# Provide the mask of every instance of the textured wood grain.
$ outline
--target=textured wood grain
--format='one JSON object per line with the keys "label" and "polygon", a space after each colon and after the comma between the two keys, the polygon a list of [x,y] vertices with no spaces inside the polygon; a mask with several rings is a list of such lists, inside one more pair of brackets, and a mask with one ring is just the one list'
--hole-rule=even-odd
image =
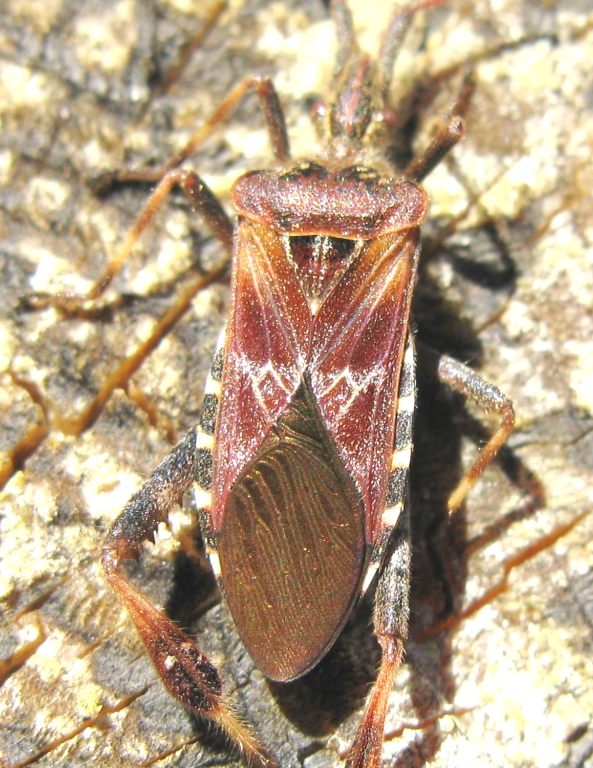
{"label": "textured wood grain", "polygon": [[[99,574],[98,546],[119,509],[180,435],[196,421],[204,376],[224,314],[228,287],[219,282],[196,297],[190,310],[121,388],[105,385],[113,371],[136,350],[172,302],[181,272],[217,265],[223,254],[179,196],[174,195],[114,286],[126,299],[91,320],[64,318],[54,310],[18,312],[17,296],[31,290],[85,290],[143,206],[147,189],[128,186],[101,200],[93,196],[84,180],[98,170],[167,159],[245,72],[273,73],[286,106],[296,157],[309,153],[313,136],[306,113],[308,96],[325,88],[331,69],[332,26],[319,2],[233,3],[169,94],[149,99],[155,81],[202,22],[183,2],[36,3],[11,0],[1,18],[0,55],[0,256],[2,465],[0,568],[0,761],[3,766],[166,766],[237,765],[213,741],[197,741],[201,728],[161,688],[130,623]],[[592,766],[592,517],[510,572],[508,591],[456,627],[422,642],[417,638],[453,610],[460,611],[501,579],[505,561],[593,506],[593,287],[591,171],[593,18],[586,2],[451,2],[431,15],[431,29],[410,35],[395,78],[397,92],[474,59],[477,83],[467,122],[467,138],[426,183],[432,202],[425,252],[457,215],[456,231],[426,265],[416,303],[416,321],[429,343],[473,362],[515,400],[519,423],[505,463],[488,471],[461,512],[442,525],[443,501],[475,447],[461,433],[476,434],[483,415],[463,408],[422,374],[413,475],[415,550],[412,635],[394,693],[390,729],[425,721],[424,730],[406,730],[385,747],[392,766]],[[377,658],[365,604],[324,665],[291,686],[267,685],[239,644],[224,607],[217,605],[198,619],[194,603],[207,604],[211,593],[184,516],[176,516],[181,548],[164,531],[155,550],[150,544],[134,578],[152,599],[192,632],[221,670],[230,695],[287,767],[326,768],[339,764],[334,750],[350,742]],[[200,149],[193,164],[224,198],[233,179],[244,170],[263,166],[270,156],[255,98]],[[510,479],[529,469],[545,484],[547,507],[503,529],[506,516],[522,517],[526,497]],[[385,22],[387,3],[360,3],[356,16],[371,51]],[[80,434],[80,418],[99,391],[106,401]],[[467,546],[491,526],[498,526],[488,547]],[[438,84],[445,95],[455,88],[455,75]],[[449,94],[419,115],[444,108]],[[471,195],[480,195],[468,216],[462,217]]]}

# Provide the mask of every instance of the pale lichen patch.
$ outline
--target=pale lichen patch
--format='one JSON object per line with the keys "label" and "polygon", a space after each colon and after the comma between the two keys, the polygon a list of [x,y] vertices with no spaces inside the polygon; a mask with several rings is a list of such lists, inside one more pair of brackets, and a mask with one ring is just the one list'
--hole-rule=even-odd
{"label": "pale lichen patch", "polygon": [[137,39],[137,27],[134,21],[134,2],[130,0],[123,0],[101,14],[90,14],[78,16],[75,23],[78,58],[84,66],[98,68],[105,72],[117,72],[124,69],[128,64],[133,47]]}

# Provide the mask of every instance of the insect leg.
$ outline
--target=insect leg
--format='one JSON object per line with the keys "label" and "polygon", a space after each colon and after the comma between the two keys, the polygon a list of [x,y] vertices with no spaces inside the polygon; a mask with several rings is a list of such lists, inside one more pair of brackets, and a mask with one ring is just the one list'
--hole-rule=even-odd
{"label": "insect leg", "polygon": [[500,390],[466,365],[445,355],[439,357],[431,350],[430,355],[433,359],[438,378],[449,385],[454,390],[474,399],[484,410],[492,410],[501,416],[502,420],[500,425],[482,449],[473,465],[451,495],[447,505],[449,513],[461,505],[469,491],[485,468],[492,460],[512,432],[515,419],[514,408],[510,399]]}
{"label": "insect leg", "polygon": [[202,179],[194,172],[182,170],[169,171],[162,179],[148,200],[134,225],[127,235],[121,248],[110,260],[87,298],[93,299],[99,296],[122,267],[131,250],[174,186],[179,185],[190,201],[195,211],[203,217],[214,235],[225,247],[230,254],[232,246],[233,225],[216,197]]}
{"label": "insect leg", "polygon": [[34,293],[23,298],[28,308],[39,309],[49,305],[75,312],[84,302],[93,301],[100,297],[113,279],[121,269],[134,245],[155,215],[174,186],[179,185],[190,201],[195,211],[202,216],[213,233],[230,253],[232,245],[233,225],[216,197],[201,178],[193,172],[184,170],[175,170],[167,172],[151,195],[120,248],[109,260],[103,272],[86,295],[67,293],[50,294],[42,292]]}
{"label": "insect leg", "polygon": [[404,642],[408,631],[411,549],[409,525],[409,504],[406,503],[393,533],[387,557],[377,585],[375,599],[374,630],[382,651],[379,672],[368,699],[356,737],[346,763],[346,768],[380,768],[387,703],[397,671],[403,658]]}
{"label": "insect leg", "polygon": [[224,99],[213,113],[181,149],[159,168],[130,168],[105,172],[97,175],[92,181],[93,190],[98,194],[106,194],[114,183],[138,182],[155,183],[165,178],[167,174],[187,160],[218,125],[226,121],[231,113],[251,89],[255,90],[258,95],[270,137],[274,156],[281,164],[290,160],[290,150],[284,115],[277,92],[270,77],[250,75],[237,84]]}
{"label": "insect leg", "polygon": [[357,49],[357,44],[355,35],[352,16],[350,9],[344,0],[332,0],[330,10],[335,26],[335,30],[338,47],[334,67],[335,77],[338,77],[344,67],[350,58]]}
{"label": "insect leg", "polygon": [[421,152],[409,165],[404,172],[404,177],[412,181],[421,182],[441,161],[454,145],[458,143],[463,135],[463,119],[457,115],[453,115],[447,122],[443,123],[428,147]]}
{"label": "insect leg", "polygon": [[193,429],[160,465],[138,493],[133,496],[113,525],[103,546],[102,565],[109,584],[127,607],[154,665],[170,693],[185,706],[219,726],[245,756],[248,763],[259,768],[277,768],[277,762],[237,718],[223,701],[221,681],[217,670],[189,638],[175,624],[156,609],[134,589],[119,569],[121,559],[138,559],[140,546],[145,540],[152,539],[158,523],[165,520],[170,509],[193,484],[197,466],[196,433]]}
{"label": "insect leg", "polygon": [[397,8],[390,21],[385,33],[379,56],[379,68],[384,94],[386,101],[390,86],[395,62],[409,28],[416,14],[421,11],[430,9],[442,4],[446,0],[419,0],[415,2],[410,2],[408,6],[403,8]]}
{"label": "insect leg", "polygon": [[69,293],[49,294],[42,291],[30,294],[22,298],[23,307],[30,309],[42,309],[48,306],[55,306],[67,312],[77,312],[85,301],[92,301],[101,296],[113,278],[118,273],[140,235],[162,204],[174,185],[178,184],[188,197],[195,210],[204,217],[208,226],[230,253],[232,244],[233,226],[220,203],[202,179],[193,172],[175,169],[193,154],[198,145],[206,138],[219,123],[224,122],[232,111],[252,88],[258,94],[270,136],[274,155],[279,162],[283,163],[290,159],[290,150],[283,111],[275,87],[269,77],[247,76],[231,91],[217,109],[181,150],[158,169],[143,168],[112,171],[98,175],[92,182],[93,190],[99,194],[105,194],[115,182],[159,182],[119,250],[109,261],[106,267],[87,295]]}
{"label": "insect leg", "polygon": [[143,116],[154,99],[160,97],[169,92],[172,87],[180,78],[196,49],[200,47],[204,41],[217,24],[223,12],[227,6],[227,0],[219,0],[213,6],[208,14],[202,27],[185,43],[181,47],[177,61],[173,65],[164,75],[164,77],[159,81],[145,107],[140,114]]}
{"label": "insect leg", "polygon": [[416,182],[420,182],[430,174],[452,147],[460,141],[463,135],[463,117],[468,110],[475,85],[474,70],[467,68],[457,95],[450,105],[432,141],[409,165],[404,172],[404,177]]}
{"label": "insect leg", "polygon": [[276,90],[270,77],[251,75],[246,77],[234,87],[202,127],[198,130],[181,150],[163,166],[161,175],[171,169],[177,166],[193,154],[198,145],[210,134],[215,127],[226,120],[230,114],[250,90],[254,89],[258,95],[270,137],[274,156],[280,163],[286,163],[290,158],[290,150],[284,115]]}

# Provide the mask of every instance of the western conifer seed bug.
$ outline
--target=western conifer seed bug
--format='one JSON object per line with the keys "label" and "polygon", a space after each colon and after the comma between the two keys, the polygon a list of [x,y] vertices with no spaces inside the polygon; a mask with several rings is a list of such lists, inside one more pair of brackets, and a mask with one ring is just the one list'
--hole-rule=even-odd
{"label": "western conifer seed bug", "polygon": [[[329,651],[361,595],[375,588],[374,631],[382,650],[380,667],[346,764],[350,768],[379,768],[387,701],[403,652],[407,633],[410,556],[408,480],[415,395],[415,354],[409,314],[419,259],[419,231],[429,204],[420,183],[462,135],[462,121],[454,104],[428,147],[405,168],[396,169],[389,161],[391,113],[387,104],[394,61],[414,14],[440,4],[443,0],[422,0],[393,14],[377,62],[358,50],[346,1],[334,0],[331,7],[340,39],[331,99],[314,114],[326,146],[320,158],[292,161],[282,110],[271,80],[249,76],[230,93],[210,121],[219,123],[250,89],[258,92],[279,169],[246,173],[232,187],[232,201],[239,218],[235,227],[199,175],[175,168],[193,152],[193,141],[169,164],[123,250],[129,249],[173,186],[179,185],[232,256],[231,304],[227,326],[220,339],[206,387],[200,422],[163,462],[117,518],[102,549],[106,579],[126,605],[155,666],[169,692],[192,711],[223,729],[251,765],[271,768],[279,762],[235,716],[223,698],[219,671],[184,633],[133,588],[119,569],[120,560],[139,557],[140,548],[186,491],[194,486],[202,533],[211,564],[242,640],[255,663],[270,680],[291,681],[307,673]],[[460,362],[441,356],[435,364],[442,381],[501,415],[502,422],[448,502],[454,510],[511,432],[515,414],[508,398]]]}

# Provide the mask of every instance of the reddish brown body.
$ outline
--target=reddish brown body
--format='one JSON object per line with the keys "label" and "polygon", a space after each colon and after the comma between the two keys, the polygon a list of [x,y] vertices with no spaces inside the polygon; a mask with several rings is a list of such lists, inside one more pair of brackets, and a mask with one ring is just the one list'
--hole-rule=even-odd
{"label": "reddish brown body", "polygon": [[[346,167],[334,172],[307,163],[283,173],[256,172],[240,178],[233,190],[233,203],[241,214],[237,230],[218,429],[214,455],[211,519],[225,594],[242,638],[256,663],[270,679],[290,680],[308,671],[331,646],[358,597],[383,513],[394,438],[397,398],[418,254],[418,226],[426,215],[427,199],[417,184],[382,179],[369,169]],[[355,211],[346,227],[339,227],[348,210]],[[314,195],[327,184],[332,196]]]}

